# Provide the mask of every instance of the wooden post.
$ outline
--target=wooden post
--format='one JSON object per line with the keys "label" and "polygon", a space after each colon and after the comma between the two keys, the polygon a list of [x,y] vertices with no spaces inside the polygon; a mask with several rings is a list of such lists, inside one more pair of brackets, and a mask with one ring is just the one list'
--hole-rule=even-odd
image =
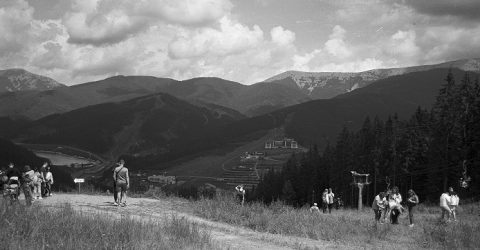
{"label": "wooden post", "polygon": [[362,193],[364,184],[362,183],[357,183],[358,189],[359,189],[358,196],[358,210],[361,211],[363,207],[362,198]]}
{"label": "wooden post", "polygon": [[369,179],[368,181],[369,174],[360,174],[355,171],[351,171],[353,179],[353,184],[357,185],[358,189],[359,189],[358,196],[358,211],[361,211],[363,206],[362,197],[362,193],[364,185],[366,185],[370,184]]}

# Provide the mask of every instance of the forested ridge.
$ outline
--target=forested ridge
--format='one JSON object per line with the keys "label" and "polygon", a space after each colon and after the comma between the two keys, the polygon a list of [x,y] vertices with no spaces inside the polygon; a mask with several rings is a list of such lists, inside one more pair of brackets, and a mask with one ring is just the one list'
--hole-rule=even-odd
{"label": "forested ridge", "polygon": [[274,200],[282,200],[289,204],[299,206],[309,203],[321,201],[321,193],[326,187],[331,187],[336,196],[342,198],[346,205],[357,204],[357,188],[352,185],[351,171],[370,174],[371,184],[364,188],[363,197],[364,203],[369,204],[377,193],[385,190],[389,187],[398,186],[405,197],[407,189],[414,189],[422,201],[436,202],[441,193],[452,185],[462,198],[475,198],[480,192],[480,158],[478,152],[480,148],[480,88],[478,78],[472,80],[468,72],[458,82],[450,71],[438,93],[435,104],[431,110],[426,110],[419,107],[409,119],[401,120],[394,113],[385,120],[367,117],[359,131],[349,131],[346,127],[342,130],[334,144],[330,143],[321,153],[314,144],[307,153],[292,155],[281,171],[268,171],[250,197],[269,203]]}

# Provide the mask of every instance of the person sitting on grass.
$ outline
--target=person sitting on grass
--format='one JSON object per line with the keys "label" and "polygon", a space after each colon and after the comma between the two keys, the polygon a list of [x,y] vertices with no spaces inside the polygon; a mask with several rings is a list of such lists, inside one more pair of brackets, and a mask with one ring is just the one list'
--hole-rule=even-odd
{"label": "person sitting on grass", "polygon": [[116,206],[120,205],[122,206],[126,206],[127,192],[130,183],[128,169],[124,166],[125,162],[122,158],[117,164],[119,165],[115,168],[115,170],[113,176],[115,182],[117,195],[117,201],[113,204]]}
{"label": "person sitting on grass", "polygon": [[375,216],[375,221],[380,223],[383,224],[380,220],[382,215],[382,211],[385,211],[385,203],[386,201],[385,194],[384,192],[380,192],[377,196],[376,195],[372,204],[372,208],[374,212]]}
{"label": "person sitting on grass", "polygon": [[415,192],[411,189],[408,192],[407,206],[408,208],[410,227],[413,227],[414,225],[413,219],[414,207],[419,203],[419,199]]}
{"label": "person sitting on grass", "polygon": [[454,221],[457,221],[456,214],[456,210],[458,206],[459,202],[459,198],[456,192],[454,192],[452,187],[450,187],[449,190],[451,189],[451,197],[450,206],[449,206],[451,211],[451,215],[452,215]]}
{"label": "person sitting on grass", "polygon": [[452,212],[449,206],[450,203],[451,205],[451,196],[447,191],[440,196],[440,207],[442,211],[442,215],[441,220],[444,221],[445,221],[445,216],[447,218],[446,222],[449,222]]}
{"label": "person sitting on grass", "polygon": [[317,212],[315,213],[320,213],[320,211],[317,205],[317,203],[312,204],[314,205],[308,210],[312,213]]}

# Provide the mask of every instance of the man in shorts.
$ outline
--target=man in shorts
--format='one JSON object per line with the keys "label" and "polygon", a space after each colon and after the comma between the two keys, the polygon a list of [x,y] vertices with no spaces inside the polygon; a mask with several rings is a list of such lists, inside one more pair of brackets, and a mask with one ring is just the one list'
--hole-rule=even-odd
{"label": "man in shorts", "polygon": [[119,206],[117,205],[126,206],[127,192],[130,183],[129,178],[128,170],[124,165],[125,163],[123,159],[119,161],[118,165],[115,169],[113,174],[113,178],[115,183],[116,188],[115,192],[117,193],[117,199],[114,205]]}

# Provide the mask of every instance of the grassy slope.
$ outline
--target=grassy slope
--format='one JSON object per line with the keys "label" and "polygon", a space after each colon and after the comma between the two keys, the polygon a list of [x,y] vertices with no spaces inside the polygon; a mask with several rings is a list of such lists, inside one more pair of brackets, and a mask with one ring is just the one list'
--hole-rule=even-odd
{"label": "grassy slope", "polygon": [[182,218],[170,217],[164,223],[144,222],[138,221],[128,218],[112,219],[100,214],[89,214],[76,211],[67,205],[60,209],[34,208],[27,208],[23,206],[8,206],[4,201],[0,199],[0,217],[5,219],[0,220],[0,236],[1,248],[10,249],[215,249],[207,231],[201,231],[197,225]]}
{"label": "grassy slope", "polygon": [[360,248],[377,248],[408,249],[426,248],[431,249],[476,249],[480,248],[480,221],[478,214],[480,207],[479,203],[460,206],[458,213],[459,221],[450,223],[439,222],[440,209],[436,207],[428,207],[421,205],[416,208],[415,223],[413,228],[408,227],[408,220],[405,213],[400,219],[400,225],[382,224],[376,224],[373,219],[374,215],[370,209],[366,209],[360,212],[348,209],[342,210],[334,210],[332,214],[310,213],[307,208],[295,209],[280,202],[267,206],[257,202],[248,204],[242,208],[234,199],[232,195],[223,195],[211,200],[204,199],[194,202],[193,208],[196,214],[211,220],[226,222],[230,224],[247,227],[259,231],[277,234],[298,236],[318,240],[323,240]]}

